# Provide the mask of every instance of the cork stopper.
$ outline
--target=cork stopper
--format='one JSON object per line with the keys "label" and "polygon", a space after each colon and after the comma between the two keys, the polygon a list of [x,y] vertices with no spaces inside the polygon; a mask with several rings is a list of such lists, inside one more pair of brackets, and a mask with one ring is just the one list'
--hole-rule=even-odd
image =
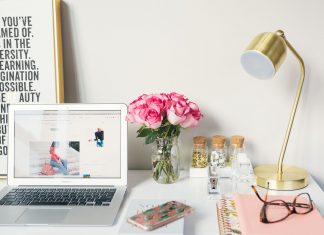
{"label": "cork stopper", "polygon": [[231,136],[231,145],[235,145],[233,146],[240,148],[243,146],[244,141],[244,137],[239,135],[233,135],[235,136]]}
{"label": "cork stopper", "polygon": [[193,139],[193,143],[195,148],[202,148],[206,147],[207,143],[207,141],[206,137],[202,136],[195,136]]}
{"label": "cork stopper", "polygon": [[212,137],[212,146],[215,147],[224,147],[225,141],[225,137],[221,135],[216,135]]}

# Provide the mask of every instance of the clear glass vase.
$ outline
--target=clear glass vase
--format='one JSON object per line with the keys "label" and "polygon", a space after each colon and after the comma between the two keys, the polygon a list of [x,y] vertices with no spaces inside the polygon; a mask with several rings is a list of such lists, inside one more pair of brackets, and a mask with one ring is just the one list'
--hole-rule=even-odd
{"label": "clear glass vase", "polygon": [[158,138],[155,143],[152,149],[152,164],[153,178],[156,182],[161,183],[168,184],[173,183],[177,181],[179,177],[180,167],[180,155],[178,142],[178,138]]}

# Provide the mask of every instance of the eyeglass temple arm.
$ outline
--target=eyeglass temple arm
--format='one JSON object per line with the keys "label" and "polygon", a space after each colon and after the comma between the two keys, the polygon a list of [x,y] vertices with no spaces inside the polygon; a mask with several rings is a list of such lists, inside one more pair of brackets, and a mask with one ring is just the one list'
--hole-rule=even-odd
{"label": "eyeglass temple arm", "polygon": [[268,195],[269,185],[269,181],[267,184],[267,189],[265,197],[265,202],[267,202]]}
{"label": "eyeglass temple arm", "polygon": [[254,185],[251,186],[254,192],[260,201],[265,202],[263,203],[267,202],[263,200],[257,191]]}

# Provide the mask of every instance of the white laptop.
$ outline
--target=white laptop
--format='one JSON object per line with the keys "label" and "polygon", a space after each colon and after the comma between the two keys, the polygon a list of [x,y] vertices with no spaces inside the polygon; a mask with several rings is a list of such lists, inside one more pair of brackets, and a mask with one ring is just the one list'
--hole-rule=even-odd
{"label": "white laptop", "polygon": [[8,168],[8,185],[0,193],[0,225],[58,225],[62,226],[81,225],[107,226],[113,223],[125,195],[127,182],[127,124],[125,120],[127,109],[125,104],[59,104],[55,105],[9,105],[9,145]]}

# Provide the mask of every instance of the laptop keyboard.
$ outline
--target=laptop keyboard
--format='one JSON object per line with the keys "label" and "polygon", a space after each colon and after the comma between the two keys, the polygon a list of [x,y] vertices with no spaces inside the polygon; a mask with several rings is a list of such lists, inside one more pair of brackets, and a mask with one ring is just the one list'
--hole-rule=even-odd
{"label": "laptop keyboard", "polygon": [[116,188],[17,188],[13,189],[3,197],[0,201],[0,205],[24,206],[29,205],[63,206],[67,205],[72,206],[109,206],[116,191]]}

